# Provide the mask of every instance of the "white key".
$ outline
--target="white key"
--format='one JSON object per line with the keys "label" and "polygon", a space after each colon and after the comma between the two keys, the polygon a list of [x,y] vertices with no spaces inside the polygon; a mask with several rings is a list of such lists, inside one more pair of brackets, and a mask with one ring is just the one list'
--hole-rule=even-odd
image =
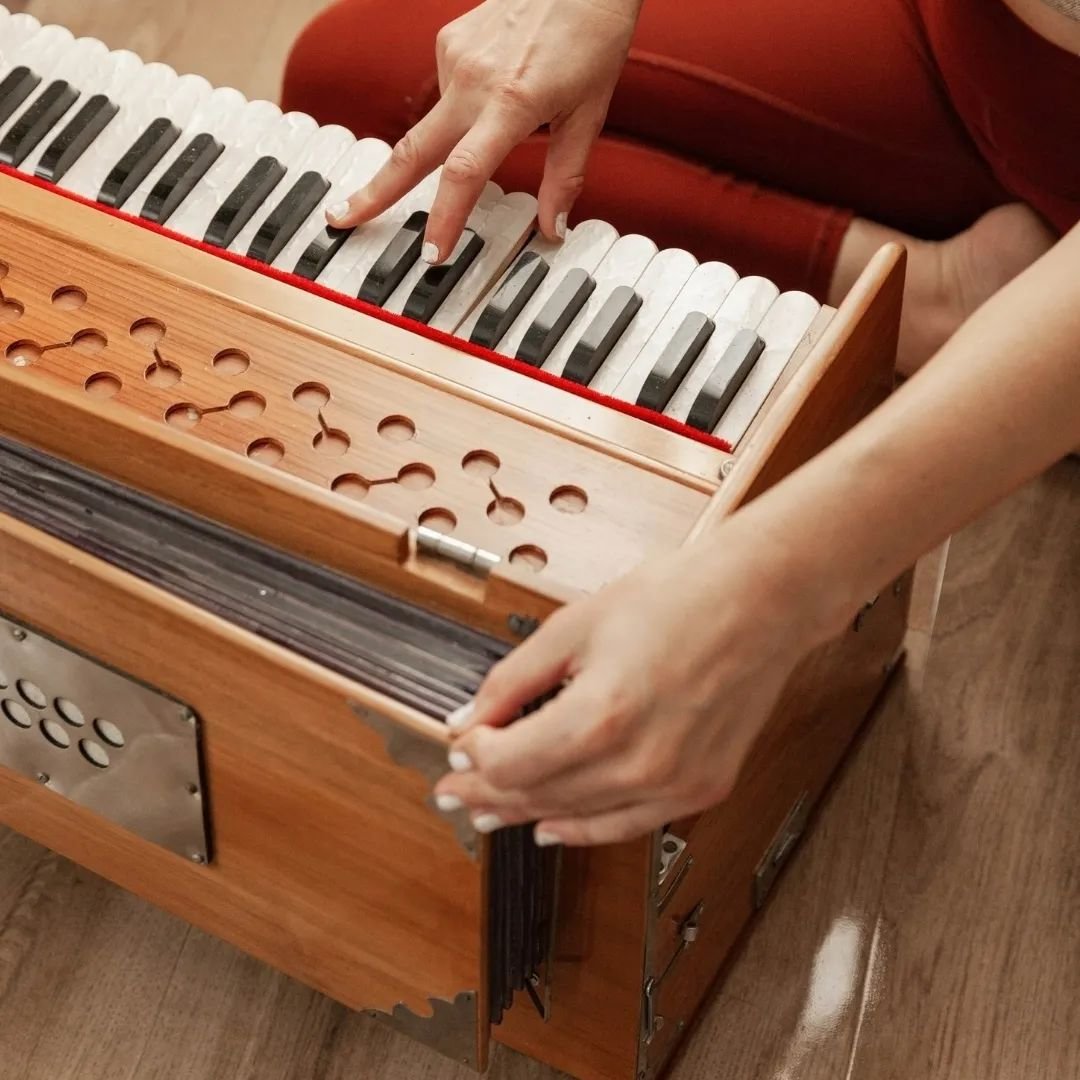
{"label": "white key", "polygon": [[780,291],[772,282],[760,277],[748,277],[740,280],[734,285],[714,317],[716,328],[707,345],[673,396],[665,411],[666,415],[685,422],[701,390],[740,329],[756,329],[778,296]]}
{"label": "white key", "polygon": [[0,80],[4,77],[16,66],[26,62],[20,58],[22,51],[31,38],[41,31],[41,25],[37,19],[25,13],[7,14],[0,28]]}
{"label": "white key", "polygon": [[12,54],[12,66],[26,65],[42,78],[33,91],[0,128],[0,142],[55,78],[62,76],[63,67],[71,51],[75,48],[76,42],[71,32],[59,26],[46,26],[28,38],[17,54]]}
{"label": "white key", "polygon": [[[280,270],[293,272],[310,244],[327,229],[326,211],[331,207],[344,201],[368,182],[381,163],[389,155],[390,147],[379,139],[364,139],[353,143],[332,167],[323,173],[331,186],[323,201],[279,255],[273,265]],[[345,241],[334,260],[345,255],[349,241]]]}
{"label": "white key", "polygon": [[[356,298],[370,271],[387,246],[411,214],[417,211],[430,209],[437,190],[441,170],[435,170],[397,203],[374,220],[357,229],[346,246],[319,281],[347,296]],[[343,261],[342,256],[346,256],[349,261]],[[348,252],[353,245],[353,253]]]}
{"label": "white key", "polygon": [[636,403],[645,382],[686,318],[693,313],[703,313],[711,318],[716,314],[724,300],[739,279],[737,274],[729,265],[719,262],[708,262],[697,267],[649,339],[634,358],[614,389],[605,391],[626,402]]}
{"label": "white key", "polygon": [[262,140],[282,119],[280,108],[267,100],[250,101],[236,119],[235,138],[227,144],[222,154],[208,171],[196,189],[176,212],[167,224],[170,229],[200,241],[204,238],[213,218],[235,187],[262,154],[258,148]]}
{"label": "white key", "polygon": [[346,128],[335,125],[320,127],[310,116],[311,126],[299,119],[307,114],[290,114],[282,120],[290,123],[291,129],[282,139],[279,152],[273,154],[288,170],[286,175],[252,217],[230,247],[233,252],[246,255],[263,222],[272,214],[282,199],[286,197],[293,185],[306,171],[315,170],[324,175],[356,141],[355,136]]}
{"label": "white key", "polygon": [[576,344],[617,287],[624,286],[634,287],[658,253],[657,244],[645,237],[633,234],[622,237],[615,243],[597,268],[595,275],[596,287],[580,312],[570,325],[543,365],[543,370],[561,375]]}
{"label": "white key", "polygon": [[688,252],[678,249],[667,249],[656,255],[638,281],[636,289],[642,299],[642,305],[628,328],[590,383],[591,388],[605,394],[613,393],[645,344],[650,338],[698,267],[697,259]]}
{"label": "white key", "polygon": [[[240,117],[248,103],[246,98],[240,91],[230,88],[217,88],[200,98],[188,118],[181,134],[172,147],[142,182],[130,198],[126,207],[133,213],[142,213],[147,199],[158,182],[197,135],[205,133],[213,135],[218,141],[227,146],[227,138],[234,133],[238,126]],[[172,228],[171,220],[166,224]]]}
{"label": "white key", "polygon": [[485,241],[485,247],[431,322],[432,327],[451,333],[455,332],[479,301],[503,274],[532,232],[536,220],[537,200],[526,193],[513,193],[506,196],[493,208],[484,224],[482,235]]}
{"label": "white key", "polygon": [[103,42],[89,38],[78,39],[68,54],[63,76],[70,85],[80,91],[79,97],[74,104],[42,139],[20,166],[20,170],[33,176],[41,158],[54,140],[77,114],[90,97],[102,91],[109,82],[112,69],[111,54]]}
{"label": "white key", "polygon": [[[384,310],[396,314],[402,313],[415,287],[430,267],[419,258],[384,306]],[[465,227],[483,236],[485,224],[492,209],[503,196],[503,190],[497,185],[488,181],[473,211],[467,220]],[[430,204],[422,207],[427,210]]]}
{"label": "white key", "polygon": [[[516,357],[524,338],[537,316],[571,269],[582,269],[591,276],[618,239],[618,231],[606,222],[591,220],[580,224],[570,231],[562,243],[550,241],[538,235],[525,249],[535,252],[549,263],[550,271],[498,346],[498,351],[509,357]],[[483,298],[459,332],[459,336],[467,340],[472,336],[475,325],[491,297],[499,289],[497,285]]]}
{"label": "white key", "polygon": [[120,113],[95,141],[92,153],[88,153],[73,166],[61,183],[64,188],[90,199],[98,197],[110,173],[155,119],[168,115],[169,104],[178,87],[179,77],[170,66],[154,62],[143,66],[119,91],[122,95]]}
{"label": "white key", "polygon": [[714,431],[717,436],[735,447],[744,436],[779,379],[820,310],[820,304],[810,296],[801,292],[787,292],[780,296],[771,307],[758,328],[759,335],[765,342],[766,347]]}

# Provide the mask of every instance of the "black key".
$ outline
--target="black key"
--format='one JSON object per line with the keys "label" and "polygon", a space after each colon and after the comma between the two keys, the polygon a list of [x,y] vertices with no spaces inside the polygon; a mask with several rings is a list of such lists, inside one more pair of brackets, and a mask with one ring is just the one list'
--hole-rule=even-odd
{"label": "black key", "polygon": [[116,115],[119,107],[102,94],[95,94],[88,100],[45,151],[36,169],[38,177],[57,184],[66,173],[78,160]]}
{"label": "black key", "polygon": [[414,212],[385,249],[370,271],[358,294],[358,299],[382,307],[420,257],[428,216],[426,212]]}
{"label": "black key", "polygon": [[40,77],[24,65],[13,69],[0,83],[0,125],[5,124],[40,82]]}
{"label": "black key", "polygon": [[562,375],[568,379],[582,385],[588,385],[596,375],[642,306],[643,299],[631,286],[617,286],[572,351]]}
{"label": "black key", "polygon": [[425,324],[430,323],[449,294],[459,282],[483,249],[485,242],[474,230],[466,229],[448,260],[442,264],[430,267],[416,285],[404,308],[404,315]]}
{"label": "black key", "polygon": [[716,328],[714,321],[702,313],[694,312],[688,314],[662,353],[652,371],[647,377],[636,402],[640,406],[661,412],[666,408],[679,385],[701,353]]}
{"label": "black key", "polygon": [[9,130],[0,145],[0,163],[18,167],[78,99],[80,93],[64,80],[58,80],[51,83]]}
{"label": "black key", "polygon": [[272,263],[299,229],[316,210],[330,188],[330,182],[316,172],[310,171],[303,173],[284,198],[261,225],[247,253],[249,257],[267,264]]}
{"label": "black key", "polygon": [[164,225],[196,186],[223,151],[223,145],[210,134],[202,133],[195,137],[158,180],[146,200],[141,213],[141,218]]}
{"label": "black key", "polygon": [[537,252],[525,251],[509,272],[476,323],[471,338],[471,342],[495,350],[550,271],[550,264]]}
{"label": "black key", "polygon": [[576,268],[569,271],[544,305],[524,337],[517,354],[518,359],[537,367],[542,366],[555,346],[584,306],[597,286],[595,281],[584,269]]}
{"label": "black key", "polygon": [[109,207],[121,208],[127,200],[180,136],[180,128],[167,118],[156,118],[136,141],[107,176],[97,201]]}
{"label": "black key", "polygon": [[204,239],[206,243],[227,249],[256,211],[266,200],[286,174],[287,168],[271,156],[264,156],[257,161],[226,199],[213,218]]}
{"label": "black key", "polygon": [[715,428],[765,348],[765,342],[752,330],[744,329],[739,331],[717,364],[695,401],[688,418],[688,425],[705,432],[711,432]]}
{"label": "black key", "polygon": [[311,242],[311,243],[302,255],[293,272],[297,275],[312,281],[316,281],[330,262],[336,255],[354,231],[353,229],[339,229],[329,226]]}

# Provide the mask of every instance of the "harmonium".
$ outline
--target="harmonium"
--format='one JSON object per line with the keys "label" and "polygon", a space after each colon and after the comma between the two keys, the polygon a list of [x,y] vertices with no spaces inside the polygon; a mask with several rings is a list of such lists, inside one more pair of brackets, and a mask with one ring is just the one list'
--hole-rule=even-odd
{"label": "harmonium", "polygon": [[430,791],[447,766],[447,716],[473,696],[488,669],[559,607],[680,546],[707,522],[732,513],[840,436],[892,391],[905,255],[883,248],[838,309],[593,220],[576,226],[561,245],[537,236],[534,199],[489,186],[450,260],[432,269],[418,257],[434,177],[373,223],[349,233],[327,229],[324,209],[363,184],[390,148],[104,45],[0,8],[0,822],[338,1000],[483,1071],[492,1039],[584,1080],[645,1080],[663,1072],[738,938],[765,899],[901,654],[912,574],[883,590],[842,635],[798,666],[732,797],[713,810],[632,843],[587,850],[537,849],[527,827],[478,836],[465,816],[437,812]]}

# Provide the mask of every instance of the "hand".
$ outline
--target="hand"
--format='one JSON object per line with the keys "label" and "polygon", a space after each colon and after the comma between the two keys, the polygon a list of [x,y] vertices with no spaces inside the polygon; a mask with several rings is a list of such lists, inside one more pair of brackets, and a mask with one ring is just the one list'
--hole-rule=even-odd
{"label": "hand", "polygon": [[[453,769],[435,788],[439,806],[446,811],[467,807],[479,832],[534,820],[540,844],[592,845],[628,840],[716,804],[726,797],[791,672],[803,656],[828,636],[800,573],[791,566],[791,544],[770,544],[737,514],[705,540],[644,568],[592,597],[564,608],[490,673],[473,703],[449,721],[461,734],[450,750]],[[526,705],[569,680],[564,689],[540,710],[510,724]]]}
{"label": "hand", "polygon": [[582,188],[587,159],[605,120],[610,99],[626,57],[642,0],[488,0],[442,29],[436,45],[441,99],[431,112],[398,143],[389,160],[366,187],[327,213],[330,225],[345,228],[366,222],[389,208],[444,162],[440,185],[430,213],[423,259],[436,264],[450,255],[487,182],[511,150],[544,124],[550,124],[551,138],[544,179],[539,194],[539,222],[542,232],[551,239],[564,237],[567,218]]}

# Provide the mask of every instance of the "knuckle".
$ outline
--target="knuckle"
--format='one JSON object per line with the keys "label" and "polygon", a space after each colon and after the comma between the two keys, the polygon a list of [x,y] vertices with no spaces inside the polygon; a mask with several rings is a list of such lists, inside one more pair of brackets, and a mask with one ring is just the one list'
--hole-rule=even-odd
{"label": "knuckle", "polygon": [[536,110],[536,103],[534,95],[527,85],[519,79],[507,79],[498,83],[494,88],[493,95],[495,100],[504,110],[531,113]]}
{"label": "knuckle", "polygon": [[458,57],[454,63],[453,80],[456,86],[463,91],[475,90],[483,88],[489,84],[491,77],[491,70],[489,65],[483,57],[472,54],[466,54]]}
{"label": "knuckle", "polygon": [[413,132],[407,132],[394,146],[391,155],[391,161],[394,166],[403,170],[411,169],[418,164],[420,156],[419,145]]}
{"label": "knuckle", "polygon": [[453,151],[447,159],[443,171],[444,177],[454,183],[467,184],[481,181],[486,178],[483,164],[477,154],[469,149],[461,147]]}

